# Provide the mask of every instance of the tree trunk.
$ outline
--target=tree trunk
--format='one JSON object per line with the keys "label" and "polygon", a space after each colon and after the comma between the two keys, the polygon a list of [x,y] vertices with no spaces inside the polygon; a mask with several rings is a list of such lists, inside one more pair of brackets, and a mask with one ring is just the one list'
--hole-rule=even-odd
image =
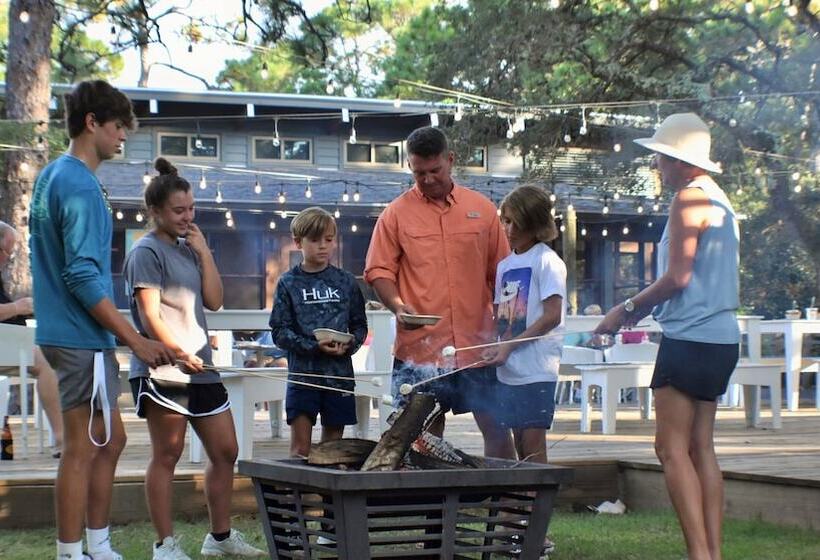
{"label": "tree trunk", "polygon": [[138,87],[147,88],[152,64],[149,59],[149,46],[146,41],[139,44],[140,62],[140,75],[138,83]]}
{"label": "tree trunk", "polygon": [[[51,36],[55,13],[54,1],[49,0],[12,0],[9,7],[9,35],[6,80],[6,115],[8,119],[21,121],[21,127],[26,133],[26,138],[19,143],[34,148],[38,145],[40,137],[45,138],[48,127],[49,113],[51,64],[50,60]],[[16,259],[8,266],[6,282],[12,297],[31,294],[31,279],[28,254],[28,213],[34,181],[39,170],[47,162],[47,146],[42,150],[24,150],[8,152],[5,158],[5,179],[0,187],[0,219],[15,227],[22,237]],[[29,16],[26,22],[21,21],[20,15],[24,10]]]}

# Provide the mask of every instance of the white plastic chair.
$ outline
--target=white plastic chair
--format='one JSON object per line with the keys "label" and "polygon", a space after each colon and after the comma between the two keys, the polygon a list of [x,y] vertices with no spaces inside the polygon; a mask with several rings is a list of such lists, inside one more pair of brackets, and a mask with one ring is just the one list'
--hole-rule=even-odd
{"label": "white plastic chair", "polygon": [[[659,345],[651,342],[643,342],[635,344],[616,344],[604,351],[605,361],[610,363],[625,362],[655,362],[657,355]],[[645,387],[639,389],[639,398],[642,402],[642,408],[646,408],[647,414],[651,415],[652,399],[651,389]],[[624,402],[624,391],[620,391],[619,402]]]}

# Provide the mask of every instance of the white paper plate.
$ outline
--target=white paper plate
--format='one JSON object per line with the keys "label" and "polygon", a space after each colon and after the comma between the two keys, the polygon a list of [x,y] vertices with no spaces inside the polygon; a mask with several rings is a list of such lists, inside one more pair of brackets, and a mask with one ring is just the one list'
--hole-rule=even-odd
{"label": "white paper plate", "polygon": [[400,318],[406,323],[414,325],[435,325],[441,318],[441,316],[433,315],[409,314],[400,314]]}
{"label": "white paper plate", "polygon": [[351,343],[355,338],[353,334],[348,333],[326,328],[318,328],[313,330],[313,333],[317,340],[322,341],[328,339],[335,342],[344,343]]}

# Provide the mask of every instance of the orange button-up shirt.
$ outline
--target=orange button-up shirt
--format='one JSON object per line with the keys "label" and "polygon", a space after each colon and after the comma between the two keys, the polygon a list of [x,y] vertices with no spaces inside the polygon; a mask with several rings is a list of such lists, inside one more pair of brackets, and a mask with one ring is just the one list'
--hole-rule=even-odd
{"label": "orange button-up shirt", "polygon": [[[440,206],[423,195],[416,185],[388,205],[377,221],[366,259],[365,278],[369,283],[382,278],[395,282],[403,302],[420,314],[438,315],[443,318],[435,325],[412,330],[398,328],[394,351],[395,358],[420,364],[444,364],[441,353],[445,346],[452,345],[458,348],[494,341],[492,306],[496,266],[510,251],[493,203],[481,194],[455,184],[444,206]],[[481,350],[456,353],[456,367],[463,367],[479,360]]]}

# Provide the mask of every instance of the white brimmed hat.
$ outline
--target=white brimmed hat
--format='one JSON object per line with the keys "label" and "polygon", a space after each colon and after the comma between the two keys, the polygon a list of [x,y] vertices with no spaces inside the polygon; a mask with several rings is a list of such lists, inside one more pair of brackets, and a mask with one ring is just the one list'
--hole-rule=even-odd
{"label": "white brimmed hat", "polygon": [[687,163],[713,173],[723,173],[720,165],[710,160],[711,135],[707,124],[694,113],[680,113],[671,115],[664,119],[651,138],[643,138],[635,139],[634,142],[650,150]]}

